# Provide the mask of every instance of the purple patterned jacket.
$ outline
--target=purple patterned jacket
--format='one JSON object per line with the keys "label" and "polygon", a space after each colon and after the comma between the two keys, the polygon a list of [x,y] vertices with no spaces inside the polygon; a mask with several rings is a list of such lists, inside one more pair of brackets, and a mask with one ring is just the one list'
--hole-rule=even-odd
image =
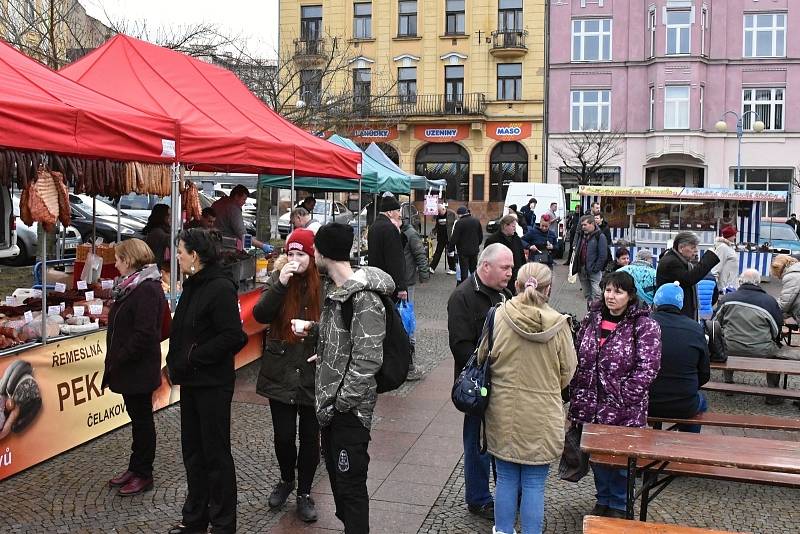
{"label": "purple patterned jacket", "polygon": [[656,377],[660,368],[661,348],[661,335],[659,325],[649,317],[649,309],[641,304],[629,307],[624,317],[601,348],[599,343],[601,316],[601,302],[595,302],[581,324],[578,336],[578,367],[571,383],[571,391],[569,415],[570,419],[585,423],[596,423],[619,426],[642,427],[646,426],[649,387]]}

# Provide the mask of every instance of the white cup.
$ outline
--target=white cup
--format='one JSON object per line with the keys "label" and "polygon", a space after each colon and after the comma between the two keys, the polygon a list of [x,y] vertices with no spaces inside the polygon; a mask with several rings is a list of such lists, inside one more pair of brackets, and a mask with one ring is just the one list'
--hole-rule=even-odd
{"label": "white cup", "polygon": [[302,335],[306,330],[311,323],[312,322],[299,319],[293,319],[292,321],[293,331],[298,335]]}

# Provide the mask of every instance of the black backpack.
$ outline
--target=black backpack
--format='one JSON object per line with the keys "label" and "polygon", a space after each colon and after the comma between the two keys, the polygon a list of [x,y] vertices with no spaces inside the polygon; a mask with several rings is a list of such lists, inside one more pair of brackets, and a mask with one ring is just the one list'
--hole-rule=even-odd
{"label": "black backpack", "polygon": [[[383,342],[383,362],[380,369],[375,375],[378,393],[383,393],[397,389],[405,382],[412,363],[413,348],[398,311],[393,300],[384,294],[374,292],[381,300],[386,311],[386,332]],[[352,296],[341,304],[343,320],[347,330],[351,330],[353,314]]]}

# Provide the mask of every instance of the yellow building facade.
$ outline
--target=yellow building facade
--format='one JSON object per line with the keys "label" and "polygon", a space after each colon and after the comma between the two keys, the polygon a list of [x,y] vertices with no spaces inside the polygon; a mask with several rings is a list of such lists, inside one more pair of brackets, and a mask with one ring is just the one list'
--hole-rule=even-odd
{"label": "yellow building facade", "polygon": [[[542,182],[544,149],[543,130],[545,87],[545,0],[280,0],[280,49],[289,52],[298,67],[296,100],[341,98],[342,93],[351,96],[350,136],[359,143],[377,142],[407,172],[448,180],[444,195],[453,207],[468,203],[471,210],[484,219],[499,214],[509,181]],[[337,79],[320,83],[317,77],[327,75]],[[345,64],[347,68],[330,68],[332,64]],[[347,58],[333,58],[337,54],[346,54]]]}

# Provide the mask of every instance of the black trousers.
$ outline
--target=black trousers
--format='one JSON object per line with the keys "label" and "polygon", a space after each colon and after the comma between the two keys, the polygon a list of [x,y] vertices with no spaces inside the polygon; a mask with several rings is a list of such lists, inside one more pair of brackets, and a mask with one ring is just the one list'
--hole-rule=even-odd
{"label": "black trousers", "polygon": [[475,273],[477,270],[477,263],[478,255],[469,255],[459,254],[459,262],[461,274],[461,279],[462,281],[467,279],[469,275]]}
{"label": "black trousers", "polygon": [[215,532],[234,533],[236,528],[237,491],[235,469],[231,452],[230,429],[233,389],[232,385],[223,387],[196,388],[181,386],[181,439],[183,458],[187,476],[188,491],[182,513],[184,524],[193,528],[204,529],[209,523],[215,528]]}
{"label": "black trousers", "polygon": [[436,269],[440,260],[442,254],[445,253],[445,257],[447,262],[447,265],[450,270],[454,270],[455,266],[454,259],[446,254],[446,250],[448,242],[446,238],[443,239],[437,236],[437,245],[430,263],[430,267],[434,270]]}
{"label": "black trousers", "polygon": [[126,408],[132,424],[132,438],[131,453],[128,470],[143,478],[152,478],[153,469],[156,447],[156,435],[152,407],[152,393],[144,394],[122,394]]}
{"label": "black trousers", "polygon": [[368,448],[371,433],[361,423],[355,414],[349,413],[337,413],[329,425],[321,430],[323,452],[336,508],[335,515],[343,522],[346,534],[365,534],[369,532],[369,498],[367,488],[367,477],[369,461]]}
{"label": "black trousers", "polygon": [[[291,405],[270,398],[270,409],[273,426],[275,451],[279,465],[282,480],[288,482],[295,481],[295,466],[297,466],[298,478],[297,495],[310,493],[313,480],[320,459],[319,432],[319,425],[316,415],[314,406]],[[298,429],[298,414],[299,416],[299,457],[296,442]]]}

